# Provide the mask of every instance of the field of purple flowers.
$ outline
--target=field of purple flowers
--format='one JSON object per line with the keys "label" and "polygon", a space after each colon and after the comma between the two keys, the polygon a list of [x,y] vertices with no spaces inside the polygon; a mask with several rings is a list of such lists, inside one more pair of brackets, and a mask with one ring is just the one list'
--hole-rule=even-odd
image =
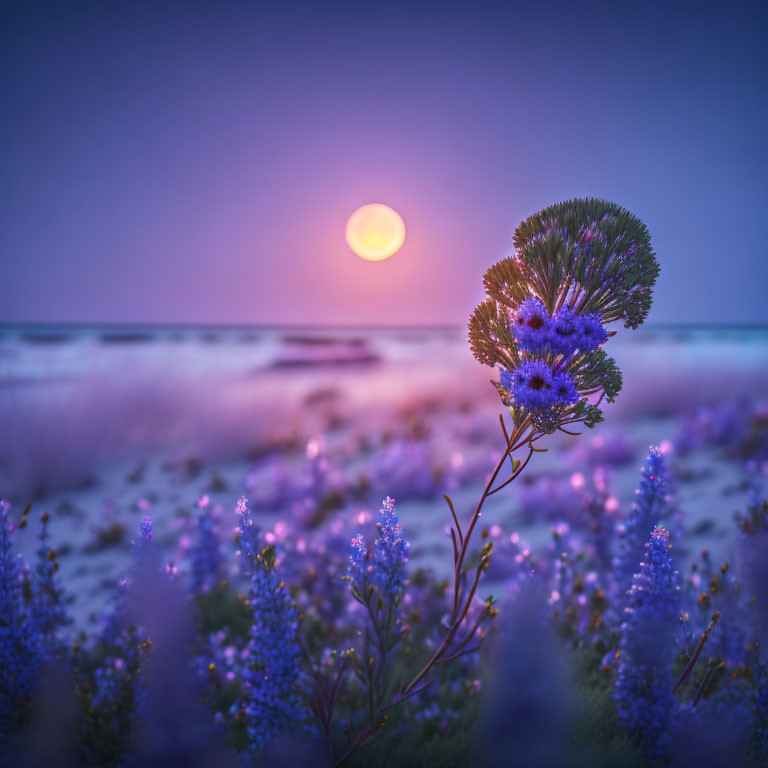
{"label": "field of purple flowers", "polygon": [[[608,335],[620,319],[629,327],[641,322],[651,300],[621,284],[653,285],[652,255],[620,211],[591,218],[572,235],[532,221],[515,263],[500,262],[485,275],[488,297],[469,322],[474,355],[497,370],[478,371],[448,334],[388,339],[285,335],[266,352],[240,337],[233,351],[210,337],[173,353],[153,336],[101,334],[103,348],[73,335],[15,331],[2,342],[5,442],[0,470],[10,501],[0,504],[0,763],[15,766],[322,766],[345,765],[527,766],[762,765],[768,763],[768,668],[762,648],[767,639],[768,435],[766,338],[715,334],[678,338],[651,333],[632,346]],[[574,252],[598,262],[600,292],[573,291]],[[202,376],[188,361],[225,370],[220,378],[189,390],[183,383]],[[145,362],[153,354],[178,373],[171,390]],[[601,257],[623,264],[646,258],[639,273],[606,268]],[[569,254],[562,279],[551,278],[563,251]],[[256,377],[241,370],[244,361],[260,360]],[[115,347],[125,368],[113,379]],[[590,272],[580,268],[578,285],[590,286]]]}

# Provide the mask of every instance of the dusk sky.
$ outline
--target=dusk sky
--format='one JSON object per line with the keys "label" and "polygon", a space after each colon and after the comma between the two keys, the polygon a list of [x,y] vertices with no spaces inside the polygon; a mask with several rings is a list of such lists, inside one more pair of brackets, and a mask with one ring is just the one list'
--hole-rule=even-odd
{"label": "dusk sky", "polygon": [[[767,323],[768,21],[765,3],[500,3],[122,3],[20,3],[0,19],[0,277],[2,322],[460,325],[482,296],[482,270],[511,251],[511,235],[520,220],[541,207],[574,196],[597,196],[620,203],[647,222],[662,270],[650,323]],[[407,226],[404,248],[385,262],[365,262],[351,253],[344,240],[345,221],[359,205],[382,202],[399,212]]]}

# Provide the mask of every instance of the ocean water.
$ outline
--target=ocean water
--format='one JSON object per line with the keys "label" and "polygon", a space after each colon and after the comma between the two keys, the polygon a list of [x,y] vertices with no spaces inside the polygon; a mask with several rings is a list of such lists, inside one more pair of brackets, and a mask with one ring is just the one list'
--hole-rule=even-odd
{"label": "ocean water", "polygon": [[[374,511],[378,498],[395,495],[417,561],[440,570],[450,565],[443,491],[452,492],[458,508],[470,508],[501,447],[498,396],[488,380],[498,375],[472,358],[463,329],[334,330],[69,328],[5,328],[0,335],[0,492],[18,508],[28,503],[51,512],[54,542],[60,549],[63,574],[77,589],[80,618],[92,617],[123,569],[133,531],[147,510],[155,517],[158,543],[183,568],[187,517],[197,498],[205,493],[225,510],[221,529],[231,535],[227,515],[241,493],[249,497],[264,525],[286,535],[300,535],[304,519],[282,497],[298,497],[312,483],[313,455],[327,458],[326,482],[348,489],[360,485],[365,491],[347,494],[322,524],[345,537]],[[545,542],[558,515],[557,500],[567,505],[569,483],[602,467],[608,475],[620,515],[629,509],[647,445],[665,443],[678,476],[675,494],[695,546],[710,547],[718,556],[731,557],[737,542],[733,514],[746,506],[753,469],[727,430],[743,432],[768,406],[768,329],[645,329],[621,332],[605,346],[623,370],[625,385],[617,403],[606,408],[606,422],[580,437],[553,436],[549,453],[535,456],[523,485],[493,498],[484,515],[500,536],[519,532],[535,545]],[[115,523],[126,532],[112,543],[102,532]],[[706,439],[693,440],[685,433],[703,429]],[[27,532],[22,546],[31,551],[35,541]]]}

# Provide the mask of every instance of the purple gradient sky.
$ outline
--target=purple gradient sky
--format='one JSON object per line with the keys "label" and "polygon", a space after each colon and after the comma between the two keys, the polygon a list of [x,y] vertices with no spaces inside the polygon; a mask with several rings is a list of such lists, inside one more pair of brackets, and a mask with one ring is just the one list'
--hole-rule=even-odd
{"label": "purple gradient sky", "polygon": [[[0,155],[0,321],[385,324],[461,324],[482,295],[481,271],[509,251],[511,234],[520,219],[544,205],[572,196],[591,195],[616,200],[647,221],[663,269],[651,322],[768,323],[765,216],[768,169],[765,4],[621,4],[556,4],[274,3],[276,10],[256,2],[195,4],[89,3],[21,4],[2,19]],[[343,239],[346,217],[367,202],[384,202],[400,212],[408,227],[404,249],[389,261],[369,264],[351,255]]]}

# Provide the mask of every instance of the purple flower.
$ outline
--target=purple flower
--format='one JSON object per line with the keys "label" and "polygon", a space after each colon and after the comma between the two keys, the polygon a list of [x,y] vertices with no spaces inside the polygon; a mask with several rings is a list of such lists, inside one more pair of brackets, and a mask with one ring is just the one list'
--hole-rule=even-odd
{"label": "purple flower", "polygon": [[153,525],[151,516],[147,515],[143,520],[140,526],[140,532],[142,536],[145,541],[151,541],[153,533]]}
{"label": "purple flower", "polygon": [[362,534],[358,533],[351,539],[348,572],[348,576],[352,585],[361,594],[365,594],[367,587],[371,582],[369,574],[373,569],[369,556],[369,552],[363,538]]}
{"label": "purple flower", "polygon": [[299,696],[300,650],[297,639],[298,614],[285,584],[278,576],[274,547],[268,546],[252,561],[250,603],[253,613],[248,650],[249,663],[244,675],[249,742],[256,753],[263,751],[275,737],[286,732],[296,732],[304,719]]}
{"label": "purple flower", "polygon": [[8,517],[9,503],[0,499],[0,739],[19,725],[24,716],[27,705],[42,665],[42,641],[38,628],[27,612],[22,593],[19,557],[14,553],[11,538],[12,525]]}
{"label": "purple flower", "polygon": [[553,385],[553,391],[557,403],[564,405],[569,405],[575,403],[579,398],[578,391],[571,375],[566,371],[562,371],[554,376]]}
{"label": "purple flower", "polygon": [[555,402],[553,369],[541,360],[524,361],[512,374],[512,393],[514,397],[515,404],[532,411],[548,410]]}
{"label": "purple flower", "polygon": [[626,532],[621,543],[621,554],[616,571],[620,589],[626,590],[643,557],[646,543],[654,527],[671,515],[670,498],[668,492],[668,473],[664,456],[657,447],[651,446],[643,468],[639,485],[635,492],[636,500],[630,512],[630,518],[626,524]]}
{"label": "purple flower", "polygon": [[519,305],[514,313],[511,330],[518,342],[519,347],[523,350],[531,352],[539,352],[545,350],[548,344],[551,320],[543,303],[538,297],[528,297]]}
{"label": "purple flower", "polygon": [[608,334],[600,319],[599,313],[588,313],[583,315],[578,316],[579,338],[579,349],[583,352],[589,351],[598,347],[607,341]]}
{"label": "purple flower", "polygon": [[553,351],[566,356],[570,356],[580,344],[580,324],[578,316],[574,314],[570,308],[564,307],[555,314],[552,320],[551,329],[549,335],[549,343]]}
{"label": "purple flower", "polygon": [[371,551],[366,547],[362,534],[357,534],[351,542],[347,579],[351,584],[354,596],[365,603],[374,589],[385,603],[395,606],[402,600],[406,575],[406,566],[411,545],[405,537],[402,526],[395,511],[395,501],[388,496],[382,503],[377,524],[377,538]]}
{"label": "purple flower", "polygon": [[385,600],[397,605],[402,597],[406,572],[406,565],[411,544],[405,537],[402,526],[395,511],[395,500],[387,496],[379,512],[380,519],[377,523],[377,537],[374,547],[373,559],[374,563],[374,576],[376,585]]}
{"label": "purple flower", "polygon": [[259,540],[259,528],[254,523],[246,497],[240,497],[235,508],[235,512],[238,518],[238,524],[235,530],[240,551],[245,556],[247,560],[253,562],[258,555],[260,545]]}

